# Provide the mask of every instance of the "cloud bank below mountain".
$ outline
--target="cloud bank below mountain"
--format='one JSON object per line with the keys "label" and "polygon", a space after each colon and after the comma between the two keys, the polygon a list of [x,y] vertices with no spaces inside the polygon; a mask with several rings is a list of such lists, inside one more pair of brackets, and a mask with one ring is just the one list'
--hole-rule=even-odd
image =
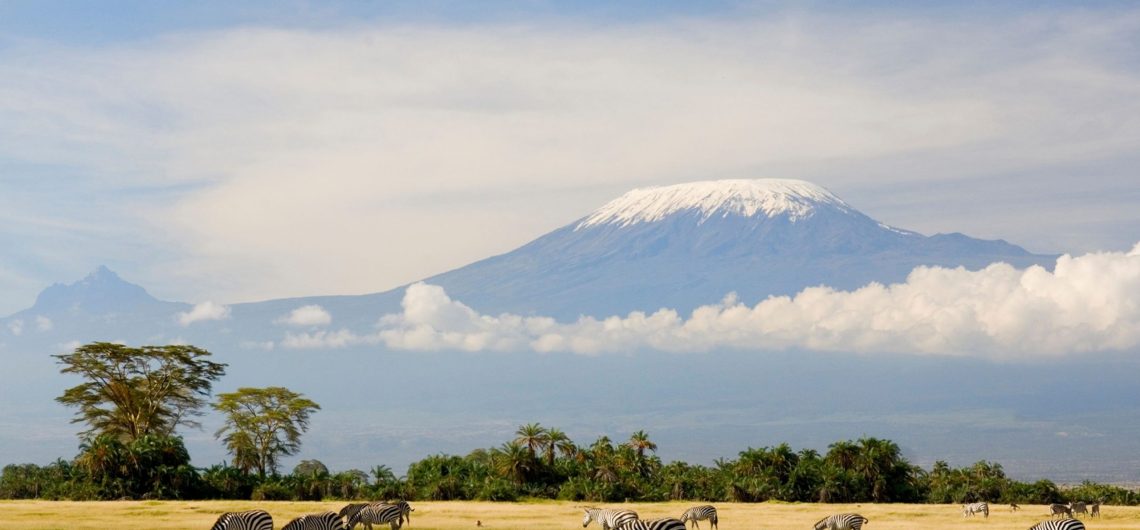
{"label": "cloud bank below mountain", "polygon": [[483,314],[448,296],[442,287],[420,283],[411,285],[404,294],[401,313],[382,316],[375,334],[357,335],[346,330],[292,335],[281,345],[296,348],[324,348],[363,344],[381,344],[397,350],[424,350],[569,352],[590,355],[645,350],[676,352],[702,352],[716,349],[763,350],[799,349],[820,351],[978,356],[1009,360],[1057,357],[1086,353],[1123,350],[1140,346],[1140,243],[1130,252],[1103,252],[1059,257],[1053,272],[1036,266],[1021,270],[999,262],[979,271],[933,267],[916,267],[904,283],[884,285],[874,283],[850,292],[815,286],[792,296],[771,297],[751,307],[739,302],[730,294],[721,303],[699,307],[687,318],[670,309],[602,318],[584,316],[569,324],[546,317]]}

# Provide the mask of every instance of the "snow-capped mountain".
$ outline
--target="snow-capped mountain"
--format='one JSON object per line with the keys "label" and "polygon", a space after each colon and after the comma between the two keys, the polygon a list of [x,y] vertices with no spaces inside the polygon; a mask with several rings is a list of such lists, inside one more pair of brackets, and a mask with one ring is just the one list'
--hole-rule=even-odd
{"label": "snow-capped mountain", "polygon": [[732,291],[749,304],[774,294],[789,294],[820,284],[848,290],[873,282],[898,282],[918,265],[964,266],[973,270],[1001,260],[1019,267],[1035,264],[1049,265],[1055,256],[1035,255],[1003,241],[984,241],[957,234],[927,236],[885,225],[863,214],[826,189],[804,181],[777,179],[708,181],[633,190],[583,217],[516,250],[425,280],[443,286],[451,295],[487,312],[508,311],[523,314],[545,314],[571,320],[581,314],[608,315],[670,307],[686,312],[702,304],[714,303]]}
{"label": "snow-capped mountain", "polygon": [[[423,280],[443,287],[452,297],[488,314],[507,312],[572,320],[581,315],[605,316],[670,307],[684,313],[735,292],[742,302],[754,303],[772,295],[791,294],[810,286],[825,285],[849,290],[873,282],[899,282],[918,265],[980,268],[999,260],[1022,268],[1031,264],[1051,265],[1055,256],[1035,255],[1003,241],[985,241],[958,234],[925,235],[885,225],[858,211],[828,190],[805,181],[781,179],[707,181],[632,190],[584,216],[513,251]],[[232,305],[230,317],[185,328],[177,324],[179,314],[190,309],[188,304],[155,300],[142,287],[127,283],[102,266],[85,279],[70,285],[54,285],[45,290],[32,308],[5,319],[27,321],[40,317],[73,324],[79,334],[97,334],[99,340],[145,340],[160,337],[214,341],[222,331],[231,343],[267,341],[280,337],[281,327],[274,322],[299,305],[317,304],[334,314],[339,325],[367,330],[381,314],[399,311],[404,287],[376,294],[288,299]]]}

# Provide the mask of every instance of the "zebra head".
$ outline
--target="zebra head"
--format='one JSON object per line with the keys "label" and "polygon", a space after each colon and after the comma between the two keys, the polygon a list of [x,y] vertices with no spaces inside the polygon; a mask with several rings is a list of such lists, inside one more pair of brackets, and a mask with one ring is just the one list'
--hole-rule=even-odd
{"label": "zebra head", "polygon": [[593,521],[597,512],[597,509],[587,508],[583,508],[584,512],[584,515],[582,523],[583,528],[587,527],[591,521]]}

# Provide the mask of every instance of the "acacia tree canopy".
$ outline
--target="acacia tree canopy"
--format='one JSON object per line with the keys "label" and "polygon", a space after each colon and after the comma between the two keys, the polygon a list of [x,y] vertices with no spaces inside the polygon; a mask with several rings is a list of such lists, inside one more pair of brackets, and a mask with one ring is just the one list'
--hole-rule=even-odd
{"label": "acacia tree canopy", "polygon": [[78,375],[85,381],[68,389],[55,400],[65,405],[79,408],[71,423],[86,423],[91,427],[80,434],[85,438],[100,435],[111,435],[127,443],[148,435],[172,436],[177,426],[201,427],[194,418],[202,415],[201,410],[211,392],[212,383],[224,375],[226,364],[209,361],[210,352],[190,345],[143,346],[138,348],[104,342],[97,342],[77,347],[71,354],[54,355],[62,366],[61,373]]}
{"label": "acacia tree canopy", "polygon": [[234,458],[234,466],[247,471],[255,470],[263,477],[268,473],[276,473],[280,457],[295,454],[301,447],[300,437],[307,429],[311,413],[321,408],[318,404],[284,387],[255,388],[243,387],[232,393],[221,393],[213,407],[226,415],[226,422],[215,434],[215,438],[221,438]]}

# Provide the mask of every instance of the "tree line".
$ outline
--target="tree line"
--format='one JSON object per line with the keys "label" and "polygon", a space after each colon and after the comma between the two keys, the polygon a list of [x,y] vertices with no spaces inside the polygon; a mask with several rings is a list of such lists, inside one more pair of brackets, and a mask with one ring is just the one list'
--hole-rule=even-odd
{"label": "tree line", "polygon": [[[536,498],[597,502],[689,500],[728,501],[965,503],[979,501],[1027,504],[1096,500],[1109,504],[1134,505],[1140,503],[1140,494],[1121,487],[1087,482],[1072,488],[1061,488],[1049,480],[1022,482],[1007,478],[1000,464],[984,461],[956,469],[939,460],[929,471],[910,463],[893,441],[870,437],[835,442],[823,453],[810,449],[795,450],[787,444],[742,450],[735,459],[719,459],[709,466],[676,461],[665,463],[656,455],[657,444],[642,430],[619,442],[603,435],[588,445],[575,444],[563,431],[533,423],[520,426],[513,438],[496,447],[477,449],[465,455],[434,454],[411,464],[403,477],[383,465],[334,473],[318,460],[304,460],[289,473],[280,473],[280,459],[297,453],[312,414],[321,407],[302,395],[281,387],[243,388],[208,401],[213,383],[224,375],[225,365],[211,361],[209,352],[190,346],[150,346],[137,348],[97,342],[57,357],[63,373],[78,375],[83,382],[68,389],[56,400],[77,410],[74,422],[85,424],[77,457],[44,465],[6,465],[0,473],[0,498],[93,499],[238,499],[271,500],[372,499],[509,501]],[[197,419],[207,405],[223,414],[226,423],[214,434],[231,455],[231,461],[205,468],[193,467],[177,427],[198,427]]]}

